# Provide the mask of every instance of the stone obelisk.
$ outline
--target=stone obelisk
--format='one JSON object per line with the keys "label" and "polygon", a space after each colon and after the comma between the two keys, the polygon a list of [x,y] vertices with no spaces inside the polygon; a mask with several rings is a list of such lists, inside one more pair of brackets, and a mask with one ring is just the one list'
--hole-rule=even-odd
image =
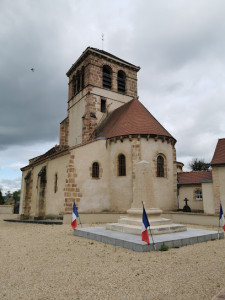
{"label": "stone obelisk", "polygon": [[142,201],[151,224],[151,230],[152,234],[159,234],[186,231],[186,226],[178,224],[172,224],[172,220],[166,219],[161,216],[162,210],[158,208],[157,201],[155,195],[153,183],[153,176],[151,168],[150,163],[146,161],[141,161],[136,164],[135,169],[135,175],[133,187],[133,201],[131,207],[127,212],[128,216],[121,216],[118,221],[118,223],[112,223],[106,224],[106,229],[116,231],[127,233],[141,235],[142,219],[142,214],[143,212]]}
{"label": "stone obelisk", "polygon": [[158,217],[163,212],[158,208],[153,185],[153,178],[152,169],[149,162],[143,160],[135,164],[135,175],[133,187],[133,201],[130,209],[127,211],[128,215],[136,216],[140,215],[141,216],[143,211],[142,204],[143,201],[145,208],[147,214],[151,217],[151,216]]}

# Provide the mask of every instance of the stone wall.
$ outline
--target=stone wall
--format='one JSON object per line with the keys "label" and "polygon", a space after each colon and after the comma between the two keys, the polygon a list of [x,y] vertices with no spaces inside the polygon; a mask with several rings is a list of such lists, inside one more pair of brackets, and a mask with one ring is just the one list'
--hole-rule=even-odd
{"label": "stone wall", "polygon": [[179,206],[182,210],[185,204],[184,200],[186,197],[189,201],[188,202],[189,207],[190,205],[191,210],[203,211],[203,201],[205,200],[196,200],[195,197],[195,191],[202,188],[200,184],[198,185],[188,185],[186,186],[184,185],[179,188]]}
{"label": "stone wall", "polygon": [[13,214],[14,212],[14,205],[0,205],[0,214]]}
{"label": "stone wall", "polygon": [[68,145],[68,141],[69,127],[69,119],[67,116],[67,118],[63,120],[60,124],[60,139],[59,143],[61,147],[62,146]]}
{"label": "stone wall", "polygon": [[69,77],[69,91],[68,95],[69,101],[72,97],[72,79],[75,74],[84,66],[85,72],[85,87],[88,85],[104,88],[102,86],[103,79],[102,78],[102,69],[105,64],[110,67],[112,71],[112,91],[117,92],[117,74],[119,70],[123,71],[126,75],[126,90],[125,94],[130,96],[133,98],[137,98],[137,70],[136,70],[128,65],[125,65],[122,63],[112,59],[112,58],[108,59],[104,57],[98,57],[93,54],[90,54],[73,72]]}
{"label": "stone wall", "polygon": [[225,166],[213,166],[212,169],[213,187],[214,199],[214,203],[215,211],[219,213],[220,203],[221,202],[224,208],[225,206]]}
{"label": "stone wall", "polygon": [[72,154],[70,156],[69,162],[67,166],[67,176],[64,191],[64,212],[65,214],[70,213],[72,213],[72,208],[74,201],[76,204],[78,210],[79,207],[80,200],[82,196],[80,189],[77,184],[77,175],[75,167],[75,156],[76,155]]}
{"label": "stone wall", "polygon": [[211,182],[204,182],[206,183],[202,183],[202,187],[203,201],[203,205],[204,213],[209,214],[215,214],[215,211],[213,195],[213,183]]}

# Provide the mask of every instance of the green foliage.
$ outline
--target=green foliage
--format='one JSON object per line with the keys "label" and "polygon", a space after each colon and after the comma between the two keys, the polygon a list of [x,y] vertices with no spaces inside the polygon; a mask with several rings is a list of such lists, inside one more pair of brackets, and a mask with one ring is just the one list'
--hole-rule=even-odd
{"label": "green foliage", "polygon": [[190,164],[189,162],[189,166],[193,172],[194,171],[208,170],[210,166],[210,164],[206,163],[205,163],[204,159],[200,159],[196,158],[195,159],[194,158]]}
{"label": "green foliage", "polygon": [[15,201],[15,202],[19,202],[20,200],[20,196],[21,190],[16,190],[18,191],[13,192],[13,197]]}
{"label": "green foliage", "polygon": [[169,247],[164,243],[163,243],[160,249],[160,251],[168,251]]}
{"label": "green foliage", "polygon": [[4,203],[4,197],[3,199],[1,188],[0,191],[0,205],[3,205]]}

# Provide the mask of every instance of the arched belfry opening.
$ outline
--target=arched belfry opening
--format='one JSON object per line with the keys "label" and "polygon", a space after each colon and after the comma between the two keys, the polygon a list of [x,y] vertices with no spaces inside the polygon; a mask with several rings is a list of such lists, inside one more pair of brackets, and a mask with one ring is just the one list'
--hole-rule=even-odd
{"label": "arched belfry opening", "polygon": [[104,65],[103,68],[103,87],[108,89],[112,89],[112,71],[111,69],[108,65]]}
{"label": "arched belfry opening", "polygon": [[126,77],[125,73],[121,70],[119,70],[117,76],[117,86],[118,92],[123,93],[125,93],[126,89]]}

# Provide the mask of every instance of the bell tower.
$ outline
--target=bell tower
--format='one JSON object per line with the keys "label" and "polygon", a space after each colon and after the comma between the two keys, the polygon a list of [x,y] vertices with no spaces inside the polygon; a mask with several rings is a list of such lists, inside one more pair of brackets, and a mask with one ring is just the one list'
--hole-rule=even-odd
{"label": "bell tower", "polygon": [[60,125],[60,145],[64,145],[75,146],[79,144],[85,143],[95,138],[95,130],[109,113],[120,106],[137,97],[137,73],[140,68],[121,59],[107,52],[93,48],[88,47],[72,66],[66,74],[69,78],[68,107],[68,116]]}

